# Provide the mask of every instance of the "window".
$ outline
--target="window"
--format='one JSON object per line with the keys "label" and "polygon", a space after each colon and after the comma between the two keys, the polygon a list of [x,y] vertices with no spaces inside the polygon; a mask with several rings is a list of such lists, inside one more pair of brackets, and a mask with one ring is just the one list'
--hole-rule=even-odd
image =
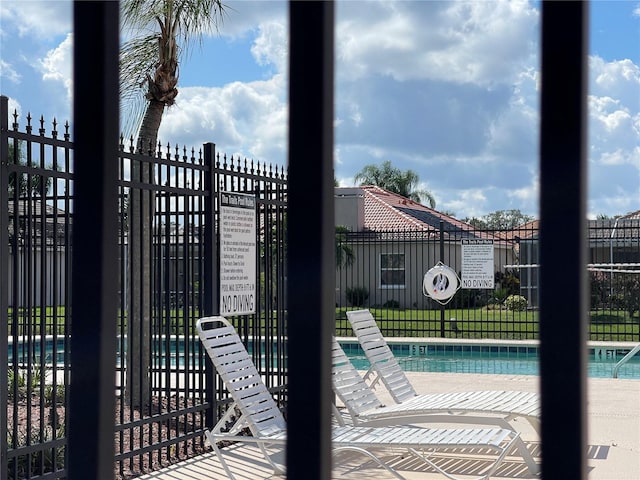
{"label": "window", "polygon": [[380,256],[380,288],[405,288],[405,254],[388,254],[382,253]]}

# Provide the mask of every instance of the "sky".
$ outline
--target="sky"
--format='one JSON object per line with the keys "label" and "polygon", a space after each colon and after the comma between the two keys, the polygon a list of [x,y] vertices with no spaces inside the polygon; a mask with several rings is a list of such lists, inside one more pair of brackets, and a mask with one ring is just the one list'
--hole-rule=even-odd
{"label": "sky", "polygon": [[[343,0],[335,3],[335,127],[334,170],[340,186],[354,186],[354,176],[367,165],[380,165],[388,159],[398,170],[413,170],[420,178],[418,189],[432,192],[438,210],[454,213],[457,218],[479,217],[495,211],[516,209],[534,217],[538,215],[539,185],[540,3],[524,1],[386,1]],[[161,143],[199,149],[205,142],[214,142],[218,152],[272,165],[287,166],[288,15],[287,2],[229,0],[223,22],[200,44],[191,45],[181,60],[177,103],[165,112],[159,134]],[[588,130],[588,217],[619,215],[640,210],[640,1],[599,1],[590,3]],[[0,94],[10,97],[10,109],[17,109],[23,125],[27,113],[46,122],[72,120],[72,2],[62,1],[3,0],[0,4]]]}

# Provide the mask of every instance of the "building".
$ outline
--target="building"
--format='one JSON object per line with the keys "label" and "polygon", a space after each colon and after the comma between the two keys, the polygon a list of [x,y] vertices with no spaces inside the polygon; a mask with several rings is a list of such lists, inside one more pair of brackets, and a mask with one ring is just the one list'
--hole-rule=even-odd
{"label": "building", "polygon": [[423,279],[427,271],[440,262],[454,269],[463,280],[463,242],[482,240],[493,244],[493,270],[490,274],[489,290],[501,286],[493,283],[496,273],[505,271],[504,265],[514,263],[514,242],[492,232],[480,231],[466,223],[377,186],[361,186],[335,189],[335,222],[346,229],[345,242],[353,255],[351,264],[338,266],[336,282],[336,302],[340,305],[354,305],[352,290],[356,289],[367,294],[366,306],[392,306],[402,308],[429,308],[435,306],[433,300],[423,294]]}

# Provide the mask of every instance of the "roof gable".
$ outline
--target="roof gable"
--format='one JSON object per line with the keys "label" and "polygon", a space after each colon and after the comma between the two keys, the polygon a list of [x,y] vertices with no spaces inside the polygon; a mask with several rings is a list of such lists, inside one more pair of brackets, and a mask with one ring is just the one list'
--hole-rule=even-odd
{"label": "roof gable", "polygon": [[433,232],[438,232],[440,228],[440,222],[443,221],[443,228],[445,232],[455,232],[469,235],[468,231],[473,229],[470,225],[438,211],[425,206],[412,200],[377,186],[360,186],[364,194],[364,229],[369,231],[414,230]]}

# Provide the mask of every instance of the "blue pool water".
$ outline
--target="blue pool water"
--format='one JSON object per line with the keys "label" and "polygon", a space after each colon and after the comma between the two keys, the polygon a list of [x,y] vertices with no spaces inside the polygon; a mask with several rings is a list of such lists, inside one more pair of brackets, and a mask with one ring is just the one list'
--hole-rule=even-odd
{"label": "blue pool water", "polygon": [[[413,372],[462,373],[519,375],[539,375],[538,351],[537,347],[469,347],[455,346],[433,347],[426,351],[404,345],[394,349],[394,354],[403,370]],[[589,349],[588,376],[594,378],[612,378],[613,366],[626,354],[628,350],[608,349]],[[640,379],[640,354],[639,353],[620,368],[617,378]],[[366,370],[371,366],[358,345],[344,345],[352,362],[358,369]]]}
{"label": "blue pool water", "polygon": [[[428,345],[405,345],[391,345],[401,366],[405,371],[416,372],[461,373],[519,375],[539,375],[538,348],[529,346]],[[183,341],[166,340],[156,343],[154,350],[153,367],[162,368],[184,367],[186,361],[191,368],[197,368],[200,360],[199,345],[197,339],[193,337],[186,352]],[[629,349],[620,349],[608,348],[591,348],[589,353],[588,376],[598,378],[611,378],[614,366],[626,353]],[[17,357],[19,362],[26,365],[29,355],[33,361],[39,362],[40,356],[44,353],[47,364],[53,364],[54,350],[52,339],[46,339],[44,352],[40,350],[39,341],[31,345],[31,352],[24,343],[17,346]],[[359,345],[354,342],[341,342],[344,350],[358,369],[365,370],[369,368],[369,364]],[[640,353],[619,369],[618,378],[640,379]],[[56,364],[62,366],[65,361],[64,342],[60,339],[55,349]],[[9,363],[12,363],[13,355],[12,345],[9,345]]]}

